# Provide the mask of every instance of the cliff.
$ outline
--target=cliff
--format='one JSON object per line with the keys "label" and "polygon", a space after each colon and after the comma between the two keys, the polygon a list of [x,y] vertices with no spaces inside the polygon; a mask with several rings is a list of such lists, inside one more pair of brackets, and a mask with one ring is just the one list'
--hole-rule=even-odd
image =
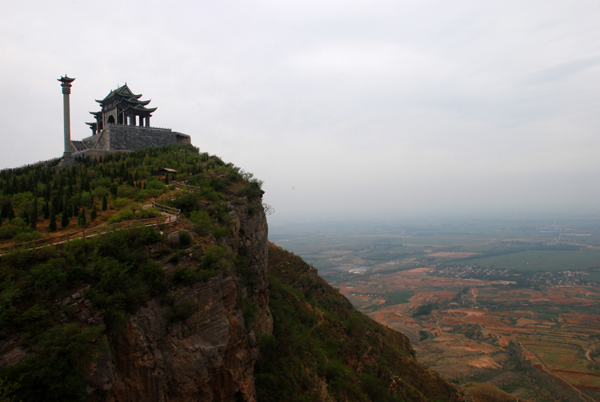
{"label": "cliff", "polygon": [[[255,401],[254,365],[259,353],[258,336],[272,333],[272,318],[268,308],[267,253],[268,226],[261,201],[260,182],[237,168],[192,147],[169,147],[108,156],[102,163],[83,159],[78,166],[57,171],[30,168],[0,175],[0,203],[20,214],[18,201],[33,194],[23,192],[45,185],[46,190],[35,201],[67,217],[67,225],[59,231],[69,231],[68,212],[91,207],[84,199],[94,201],[94,194],[114,194],[105,212],[97,213],[104,222],[133,220],[127,229],[107,232],[102,235],[33,250],[25,247],[0,257],[0,398],[10,394],[25,401]],[[181,219],[157,228],[136,224],[136,219],[157,217],[152,208],[140,208],[138,201],[160,195],[161,203],[180,210]],[[188,185],[170,186],[169,177],[161,177],[160,168],[166,165],[176,169]],[[23,226],[15,219],[2,227],[38,236],[39,232]],[[46,227],[49,221],[36,213],[36,220]],[[93,211],[101,211],[98,203]]]}
{"label": "cliff", "polygon": [[[247,205],[240,205],[235,208],[230,204],[233,230],[227,241],[226,254],[237,260],[246,259],[249,264],[244,268],[252,274],[253,287],[245,285],[237,266],[233,264],[213,277],[189,286],[179,286],[169,290],[170,306],[152,298],[129,317],[123,330],[109,334],[109,348],[100,358],[86,378],[91,401],[186,401],[190,400],[213,401],[255,401],[253,367],[259,352],[256,333],[272,333],[272,322],[268,307],[268,286],[266,273],[267,255],[267,222],[262,208],[249,217]],[[252,325],[245,321],[241,303],[245,299],[258,308]],[[182,309],[192,305],[192,310],[185,314],[185,318],[176,320],[168,317],[173,307]],[[188,249],[197,258],[202,258],[201,250]]]}

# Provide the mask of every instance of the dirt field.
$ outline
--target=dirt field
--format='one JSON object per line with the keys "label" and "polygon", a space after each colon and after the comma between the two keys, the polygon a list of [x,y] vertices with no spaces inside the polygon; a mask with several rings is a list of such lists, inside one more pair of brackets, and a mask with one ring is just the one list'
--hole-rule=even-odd
{"label": "dirt field", "polygon": [[[600,350],[600,289],[587,286],[555,286],[539,290],[504,286],[502,281],[486,281],[470,279],[430,277],[426,275],[430,268],[424,267],[383,275],[372,275],[366,281],[356,280],[339,286],[342,293],[374,319],[407,334],[413,340],[419,360],[447,378],[460,382],[484,377],[491,372],[496,376],[509,369],[514,362],[507,351],[513,347],[520,351],[521,356],[558,384],[568,389],[596,394],[595,399],[600,401],[600,365],[585,352]],[[415,292],[406,303],[390,305],[385,302],[388,292],[408,290]],[[419,306],[432,305],[431,314],[414,316]]]}

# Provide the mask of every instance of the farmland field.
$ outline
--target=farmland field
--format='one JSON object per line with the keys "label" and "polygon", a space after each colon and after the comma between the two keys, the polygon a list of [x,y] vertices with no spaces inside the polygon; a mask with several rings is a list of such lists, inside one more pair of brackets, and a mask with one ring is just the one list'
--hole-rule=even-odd
{"label": "farmland field", "polygon": [[271,241],[298,254],[318,269],[321,276],[338,289],[359,309],[378,321],[407,334],[413,342],[418,359],[459,385],[474,381],[491,383],[521,398],[540,401],[553,400],[600,400],[600,218],[531,221],[419,222],[379,225],[355,225],[303,227],[272,228]]}

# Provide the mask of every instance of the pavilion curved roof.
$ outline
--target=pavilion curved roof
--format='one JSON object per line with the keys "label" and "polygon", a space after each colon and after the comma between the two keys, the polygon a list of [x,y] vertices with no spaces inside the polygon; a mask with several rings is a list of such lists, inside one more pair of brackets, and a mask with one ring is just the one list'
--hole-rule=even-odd
{"label": "pavilion curved roof", "polygon": [[[150,113],[156,110],[158,108],[146,108],[145,106],[149,104],[152,100],[138,100],[143,96],[140,94],[134,94],[129,88],[126,84],[116,89],[111,91],[104,99],[95,101],[99,103],[103,106],[114,98],[117,97],[128,104],[129,107],[135,109],[133,110],[148,112]],[[93,112],[89,112],[93,114]]]}

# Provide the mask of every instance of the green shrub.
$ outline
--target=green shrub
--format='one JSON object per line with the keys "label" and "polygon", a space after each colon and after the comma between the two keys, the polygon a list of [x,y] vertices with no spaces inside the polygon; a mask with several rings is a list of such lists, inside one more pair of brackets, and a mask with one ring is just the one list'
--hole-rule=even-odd
{"label": "green shrub", "polygon": [[325,369],[326,371],[326,379],[328,384],[332,386],[342,385],[341,384],[349,370],[346,366],[339,361],[334,359],[328,362]]}
{"label": "green shrub", "polygon": [[223,246],[218,247],[214,246],[207,249],[201,261],[200,266],[203,269],[209,270],[214,269],[218,269],[222,268],[223,264],[223,260],[225,253],[225,247]]}
{"label": "green shrub", "polygon": [[231,231],[232,230],[228,227],[222,226],[218,226],[213,230],[213,234],[216,240],[219,242],[224,238],[230,235]]}
{"label": "green shrub", "polygon": [[187,267],[178,267],[174,271],[171,281],[173,284],[178,285],[182,284],[188,286],[198,282],[200,279],[200,275],[196,271],[191,269]]}
{"label": "green shrub", "polygon": [[387,389],[384,382],[379,378],[372,375],[368,373],[363,373],[360,378],[361,387],[369,396],[371,401],[376,402],[384,402],[393,401],[394,399],[389,396]]}
{"label": "green shrub", "polygon": [[191,234],[187,231],[183,230],[181,230],[178,232],[180,244],[182,247],[186,247],[190,245],[192,242],[192,238]]}
{"label": "green shrub", "polygon": [[163,235],[162,235],[151,226],[145,228],[142,232],[139,237],[141,244],[146,245],[150,245],[158,242],[162,240],[163,239]]}
{"label": "green shrub", "polygon": [[88,192],[83,192],[79,201],[79,205],[82,206],[87,206],[92,204],[93,199],[92,195]]}
{"label": "green shrub", "polygon": [[42,235],[39,231],[29,231],[25,232],[22,232],[13,237],[16,242],[28,242],[39,239],[43,236]]}
{"label": "green shrub", "polygon": [[244,319],[245,323],[252,323],[256,322],[256,313],[257,313],[259,309],[257,305],[246,299],[243,303],[242,306],[242,312]]}
{"label": "green shrub", "polygon": [[210,232],[211,224],[211,220],[210,216],[207,212],[203,210],[197,211],[192,211],[190,215],[190,220],[194,225],[195,231],[200,235],[206,235]]}
{"label": "green shrub", "polygon": [[20,218],[15,218],[12,220],[4,223],[0,228],[0,239],[11,239],[20,233],[24,232],[27,228],[24,221]]}
{"label": "green shrub", "polygon": [[261,189],[263,182],[258,180],[254,179],[253,180],[244,185],[242,189],[242,194],[246,196],[249,200],[253,200],[260,197],[263,193]]}
{"label": "green shrub", "polygon": [[131,209],[124,209],[116,215],[115,215],[108,220],[109,223],[117,223],[123,221],[136,219],[135,214]]}
{"label": "green shrub", "polygon": [[156,212],[146,208],[140,208],[137,212],[136,219],[145,219],[154,218],[160,215]]}
{"label": "green shrub", "polygon": [[177,321],[184,321],[192,315],[198,310],[198,304],[193,300],[181,300],[181,301],[174,303],[166,308],[166,317],[170,324]]}
{"label": "green shrub", "polygon": [[95,189],[92,191],[93,196],[99,198],[103,199],[105,197],[110,193],[107,189],[106,187],[97,185],[93,188]]}
{"label": "green shrub", "polygon": [[161,190],[161,193],[166,187],[163,182],[160,181],[155,178],[151,178],[147,180],[146,179],[145,184],[146,190]]}
{"label": "green shrub", "polygon": [[137,195],[141,190],[138,188],[132,187],[128,185],[119,185],[117,189],[117,195],[118,197],[134,199]]}
{"label": "green shrub", "polygon": [[111,208],[114,209],[119,209],[124,207],[128,205],[129,204],[129,200],[126,198],[116,198],[111,204]]}
{"label": "green shrub", "polygon": [[198,207],[201,197],[199,192],[195,192],[193,193],[189,193],[172,200],[171,205],[176,208],[180,209],[183,214],[188,215]]}
{"label": "green shrub", "polygon": [[21,386],[16,392],[16,399],[27,401],[57,401],[86,401],[88,396],[83,374],[77,368],[86,369],[94,361],[98,348],[103,343],[99,341],[104,328],[101,326],[80,328],[79,324],[70,323],[57,326],[43,333],[36,342],[37,354],[29,357],[12,366],[0,368],[0,376],[14,382],[20,381]]}

